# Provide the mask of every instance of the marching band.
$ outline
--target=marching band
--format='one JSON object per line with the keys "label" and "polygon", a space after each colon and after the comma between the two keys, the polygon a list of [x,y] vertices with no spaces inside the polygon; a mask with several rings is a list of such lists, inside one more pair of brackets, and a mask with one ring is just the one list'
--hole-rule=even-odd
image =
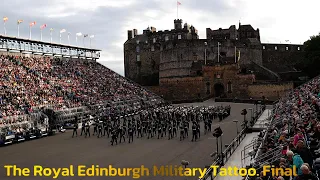
{"label": "marching band", "polygon": [[200,122],[203,121],[204,134],[211,132],[211,126],[214,119],[221,121],[230,115],[231,108],[230,106],[204,107],[175,107],[171,105],[167,105],[159,108],[151,108],[134,113],[122,116],[118,116],[110,114],[100,115],[93,115],[93,124],[90,120],[79,122],[76,116],[73,123],[74,127],[72,137],[78,136],[78,124],[81,123],[81,131],[80,136],[90,137],[90,127],[93,126],[93,131],[92,135],[98,138],[105,136],[112,139],[110,141],[111,145],[115,145],[127,141],[132,144],[134,138],[159,139],[166,138],[169,140],[179,136],[179,140],[182,141],[188,138],[190,129],[191,127],[192,137],[192,141],[197,141],[200,137]]}

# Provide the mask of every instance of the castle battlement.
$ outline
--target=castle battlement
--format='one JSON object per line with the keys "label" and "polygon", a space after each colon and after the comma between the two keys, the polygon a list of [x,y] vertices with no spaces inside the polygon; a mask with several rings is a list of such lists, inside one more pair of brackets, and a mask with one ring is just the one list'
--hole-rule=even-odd
{"label": "castle battlement", "polygon": [[128,36],[127,43],[133,42],[135,42],[130,40],[132,39],[137,40],[141,39],[141,36],[145,36],[144,39],[149,38],[147,39],[158,38],[162,39],[161,38],[165,39],[165,41],[176,39],[197,39],[199,38],[197,29],[185,23],[183,27],[182,26],[182,19],[175,19],[174,22],[174,29],[168,30],[162,30],[156,31],[156,27],[148,27],[147,29],[143,30],[143,34],[138,34],[138,33],[137,29],[129,30],[128,31]]}

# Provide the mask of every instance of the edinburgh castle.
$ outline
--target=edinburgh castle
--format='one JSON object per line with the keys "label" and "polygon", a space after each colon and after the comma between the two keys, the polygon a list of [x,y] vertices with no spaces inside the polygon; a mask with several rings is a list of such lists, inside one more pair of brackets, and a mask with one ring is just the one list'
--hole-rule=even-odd
{"label": "edinburgh castle", "polygon": [[173,30],[158,31],[153,26],[143,30],[143,34],[138,34],[136,29],[128,30],[128,38],[124,45],[124,54],[125,76],[141,85],[146,87],[167,99],[173,101],[188,101],[203,100],[212,97],[248,99],[249,98],[260,98],[263,96],[269,99],[276,99],[289,90],[293,89],[294,85],[291,80],[301,76],[300,72],[293,67],[294,62],[303,57],[303,45],[283,44],[271,44],[261,43],[259,29],[255,29],[250,25],[233,25],[226,29],[219,28],[218,30],[206,29],[206,39],[199,39],[198,32],[196,28],[185,23],[180,19],[175,19]]}

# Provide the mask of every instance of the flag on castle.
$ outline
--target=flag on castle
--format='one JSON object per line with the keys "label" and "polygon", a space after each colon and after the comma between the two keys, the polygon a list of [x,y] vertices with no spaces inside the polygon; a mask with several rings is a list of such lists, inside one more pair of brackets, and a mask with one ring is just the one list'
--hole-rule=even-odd
{"label": "flag on castle", "polygon": [[41,26],[40,27],[41,30],[47,27],[47,26],[48,25],[44,24]]}
{"label": "flag on castle", "polygon": [[84,37],[88,37],[88,34],[84,34]]}
{"label": "flag on castle", "polygon": [[180,4],[181,6],[181,4],[178,0],[177,3],[177,19],[179,19],[178,16],[178,8]]}
{"label": "flag on castle", "polygon": [[36,23],[35,21],[29,24],[30,28],[31,27],[37,24]]}
{"label": "flag on castle", "polygon": [[17,23],[18,25],[22,23],[24,21],[22,20],[17,20]]}
{"label": "flag on castle", "polygon": [[50,27],[50,31],[53,31],[55,29],[51,28]]}
{"label": "flag on castle", "polygon": [[3,17],[3,21],[5,22],[8,21],[8,17]]}
{"label": "flag on castle", "polygon": [[60,29],[60,33],[62,33],[66,32],[66,29],[62,29],[61,31]]}

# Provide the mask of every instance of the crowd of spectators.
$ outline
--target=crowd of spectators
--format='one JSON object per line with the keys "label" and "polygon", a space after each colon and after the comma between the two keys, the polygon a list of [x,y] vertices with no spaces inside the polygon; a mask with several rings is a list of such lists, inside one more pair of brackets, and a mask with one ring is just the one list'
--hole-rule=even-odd
{"label": "crowd of spectators", "polygon": [[[316,159],[320,156],[318,143],[320,139],[319,105],[320,105],[320,78],[317,77],[288,93],[286,97],[281,98],[275,106],[274,118],[271,125],[267,131],[266,137],[262,149],[262,156],[270,153],[259,161],[264,161],[263,165],[270,164],[280,168],[296,168],[298,177],[286,176],[268,174],[268,176],[257,178],[265,180],[268,179],[288,180],[291,178],[298,180],[314,180],[318,179],[318,170],[320,170],[320,159]],[[275,154],[280,154],[274,149],[280,148],[282,155],[278,156]]]}
{"label": "crowd of spectators", "polygon": [[72,59],[68,60],[56,59],[48,57],[26,57],[2,55],[0,57],[0,124],[15,123],[6,121],[9,117],[30,114],[36,109],[49,106],[56,110],[66,109],[75,107],[88,106],[99,104],[109,101],[115,102],[120,101],[126,101],[132,99],[147,99],[157,97],[142,87],[136,84],[103,66],[97,62],[79,59]]}

